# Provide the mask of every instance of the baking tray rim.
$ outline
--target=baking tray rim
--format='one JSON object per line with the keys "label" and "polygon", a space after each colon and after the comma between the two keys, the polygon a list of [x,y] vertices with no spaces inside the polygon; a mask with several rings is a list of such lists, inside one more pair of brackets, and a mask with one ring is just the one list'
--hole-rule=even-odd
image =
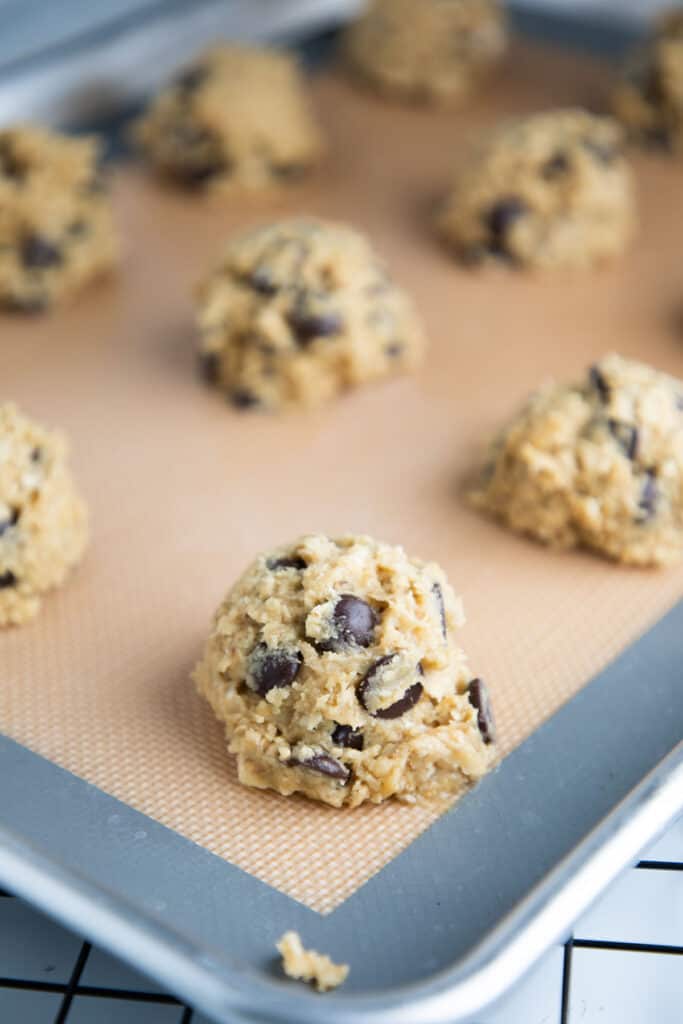
{"label": "baking tray rim", "polygon": [[[566,937],[572,925],[619,873],[636,860],[641,850],[660,835],[683,810],[683,740],[670,753],[461,960],[421,982],[399,987],[388,994],[326,995],[323,1016],[326,1024],[447,1024],[467,1020],[502,996],[529,970],[551,944]],[[154,978],[197,1008],[225,1022],[252,1021],[257,996],[259,1022],[317,1024],[322,1020],[320,997],[282,981],[246,974],[215,950],[209,951],[79,872],[64,866],[0,823],[0,882],[26,901]],[[147,817],[127,807],[137,817]],[[46,760],[28,751],[32,758]]]}

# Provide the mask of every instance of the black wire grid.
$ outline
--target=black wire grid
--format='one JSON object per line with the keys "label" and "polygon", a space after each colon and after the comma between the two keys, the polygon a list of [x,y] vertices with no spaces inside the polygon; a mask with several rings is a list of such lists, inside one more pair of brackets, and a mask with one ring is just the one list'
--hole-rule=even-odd
{"label": "black wire grid", "polygon": [[[92,948],[90,943],[83,941],[68,981],[63,983],[0,977],[0,988],[4,988],[61,994],[62,1000],[54,1018],[54,1024],[65,1024],[68,1020],[73,1001],[76,996],[96,997],[122,1001],[170,1005],[179,1007],[178,1024],[191,1024],[194,1010],[173,996],[168,994],[135,990],[81,985],[80,980]],[[572,955],[574,949],[606,950],[674,956],[683,956],[683,946],[576,938],[572,936],[564,944],[562,972],[561,1004],[558,1024],[568,1024],[571,1000]],[[643,860],[634,865],[637,869],[655,871],[683,872],[683,862],[675,861]],[[0,898],[12,898],[11,894],[0,889]]]}

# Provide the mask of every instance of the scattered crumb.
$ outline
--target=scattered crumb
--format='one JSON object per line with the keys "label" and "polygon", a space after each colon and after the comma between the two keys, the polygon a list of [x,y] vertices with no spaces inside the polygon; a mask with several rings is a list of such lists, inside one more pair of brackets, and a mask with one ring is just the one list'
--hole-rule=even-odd
{"label": "scattered crumb", "polygon": [[284,971],[289,977],[310,982],[315,982],[318,991],[322,992],[335,988],[344,982],[349,972],[349,966],[345,964],[335,964],[327,955],[321,954],[313,950],[304,949],[299,935],[293,931],[288,931],[281,938],[277,944],[277,948],[282,957]]}

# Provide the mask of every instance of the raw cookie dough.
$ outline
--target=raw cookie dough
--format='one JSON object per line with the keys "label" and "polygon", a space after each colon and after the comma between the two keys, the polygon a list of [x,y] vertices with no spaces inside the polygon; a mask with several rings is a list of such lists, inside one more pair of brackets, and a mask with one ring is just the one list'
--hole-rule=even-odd
{"label": "raw cookie dough", "polygon": [[592,367],[582,381],[570,384],[550,384],[536,394],[494,443],[478,489],[472,497],[477,505],[514,529],[555,547],[585,546],[619,562],[641,566],[666,565],[678,561],[683,554],[683,382],[640,363],[611,354]]}
{"label": "raw cookie dough", "polygon": [[344,226],[311,219],[292,219],[254,230],[230,242],[218,266],[199,288],[200,368],[205,380],[221,388],[236,406],[271,408],[318,405],[349,388],[394,373],[411,369],[419,362],[423,348],[423,332],[409,297],[392,282],[364,236]]}
{"label": "raw cookie dough", "polygon": [[658,19],[651,39],[633,55],[625,67],[622,78],[615,91],[613,100],[614,110],[633,138],[641,142],[662,146],[683,155],[683,11],[679,7]]}
{"label": "raw cookie dough", "polygon": [[36,312],[77,291],[87,282],[112,266],[118,258],[118,247],[102,173],[99,164],[99,143],[93,138],[70,138],[35,127],[22,126],[0,131],[0,307]]}
{"label": "raw cookie dough", "polygon": [[307,100],[305,83],[294,57],[283,52],[222,44],[206,51],[152,102],[146,115],[138,121],[135,132],[138,143],[159,171],[187,186],[223,189],[235,186],[254,188],[285,182],[297,177],[321,158],[321,139]]}
{"label": "raw cookie dough", "polygon": [[501,4],[491,0],[392,0],[373,0],[367,9],[349,29],[346,36],[346,52],[352,67],[380,92],[437,103],[457,103],[467,96],[501,56],[506,46],[506,28]]}
{"label": "raw cookie dough", "polygon": [[230,751],[236,754],[240,782],[250,786],[273,789],[286,796],[298,792],[336,807],[382,801],[394,795],[406,801],[446,801],[480,778],[495,762],[493,724],[485,685],[469,671],[464,653],[456,644],[456,633],[464,621],[462,606],[438,565],[410,559],[403,550],[362,536],[329,537],[313,535],[258,557],[230,591],[217,611],[204,655],[193,676],[197,686],[225,725]]}
{"label": "raw cookie dough", "polygon": [[282,957],[284,971],[291,978],[315,983],[318,991],[324,992],[337,987],[344,982],[349,972],[349,965],[334,963],[329,956],[304,948],[299,935],[293,931],[288,931],[281,938],[277,944],[277,948]]}
{"label": "raw cookie dough", "polygon": [[67,444],[61,434],[50,432],[23,416],[13,404],[0,404],[0,627],[27,622],[38,613],[44,592],[63,583],[70,569],[80,560],[87,542],[87,519],[85,505],[77,493],[67,465]]}
{"label": "raw cookie dough", "polygon": [[450,195],[439,215],[438,226],[444,239],[466,263],[475,264],[490,258],[536,268],[583,267],[602,262],[620,253],[632,238],[636,221],[634,191],[631,171],[622,155],[621,129],[614,119],[594,116],[580,110],[559,110],[504,122],[475,148],[458,173]]}

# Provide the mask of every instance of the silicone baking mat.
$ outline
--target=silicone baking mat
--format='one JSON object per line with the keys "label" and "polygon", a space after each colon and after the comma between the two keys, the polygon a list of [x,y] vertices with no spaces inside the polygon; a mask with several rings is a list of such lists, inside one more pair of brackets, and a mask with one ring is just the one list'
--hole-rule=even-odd
{"label": "silicone baking mat", "polygon": [[[494,695],[503,754],[517,745],[683,595],[683,569],[655,572],[622,569],[586,554],[556,554],[508,533],[472,512],[462,499],[463,480],[478,460],[483,441],[545,376],[573,377],[603,353],[613,349],[682,375],[680,239],[683,235],[682,169],[660,157],[636,156],[643,224],[637,244],[619,265],[590,275],[525,276],[500,267],[474,273],[455,265],[432,238],[429,213],[471,136],[504,114],[552,105],[601,102],[609,75],[601,64],[527,46],[516,49],[499,78],[466,113],[399,108],[372,98],[331,73],[314,80],[315,100],[331,146],[326,166],[306,183],[281,196],[205,201],[161,186],[132,165],[115,168],[114,197],[127,251],[122,272],[65,309],[38,320],[1,319],[2,393],[45,423],[62,426],[72,438],[74,470],[92,508],[93,540],[84,564],[32,625],[0,635],[0,727],[6,734],[319,912],[330,912],[431,823],[429,810],[392,804],[342,812],[239,787],[218,724],[188,682],[217,602],[255,553],[305,532],[368,532],[442,564],[464,599],[469,622],[459,638]],[[360,391],[317,413],[277,417],[238,413],[198,383],[195,371],[191,289],[226,237],[246,225],[301,211],[348,221],[367,231],[422,310],[432,345],[419,374]]]}

